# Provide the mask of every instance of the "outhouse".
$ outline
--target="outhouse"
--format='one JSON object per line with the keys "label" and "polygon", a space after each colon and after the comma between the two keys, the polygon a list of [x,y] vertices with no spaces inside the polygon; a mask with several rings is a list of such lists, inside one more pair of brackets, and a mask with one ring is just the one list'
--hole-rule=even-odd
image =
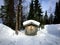
{"label": "outhouse", "polygon": [[40,23],[34,20],[28,20],[23,22],[23,26],[25,27],[25,34],[28,35],[36,35],[38,30],[38,28],[40,24]]}

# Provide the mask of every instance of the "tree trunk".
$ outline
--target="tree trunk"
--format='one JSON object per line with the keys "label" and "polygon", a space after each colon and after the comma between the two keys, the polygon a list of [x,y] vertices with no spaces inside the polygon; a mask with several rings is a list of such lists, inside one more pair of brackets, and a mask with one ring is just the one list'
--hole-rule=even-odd
{"label": "tree trunk", "polygon": [[16,13],[16,30],[15,28],[16,32],[17,36],[18,34],[19,26],[19,22],[18,24],[19,20],[18,9],[18,8],[17,6]]}
{"label": "tree trunk", "polygon": [[18,8],[19,16],[19,31],[22,27],[22,7],[21,3],[22,5],[22,0],[19,0],[19,10]]}

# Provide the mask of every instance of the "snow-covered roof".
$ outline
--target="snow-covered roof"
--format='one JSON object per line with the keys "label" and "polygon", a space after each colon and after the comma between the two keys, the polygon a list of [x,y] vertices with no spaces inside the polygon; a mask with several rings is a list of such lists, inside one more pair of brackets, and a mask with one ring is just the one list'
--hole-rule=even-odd
{"label": "snow-covered roof", "polygon": [[34,20],[28,20],[24,22],[23,21],[23,26],[30,25],[28,24],[33,24],[37,26],[41,25],[39,24],[41,23]]}

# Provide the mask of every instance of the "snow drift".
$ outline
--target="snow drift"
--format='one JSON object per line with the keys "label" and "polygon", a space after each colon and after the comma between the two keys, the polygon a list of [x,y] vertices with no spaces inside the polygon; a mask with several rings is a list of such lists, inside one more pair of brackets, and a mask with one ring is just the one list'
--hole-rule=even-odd
{"label": "snow drift", "polygon": [[[25,35],[24,31],[19,31],[19,34],[17,36],[15,33],[15,31],[14,31],[10,28],[2,24],[0,24],[0,45],[60,45],[60,36],[59,38],[60,35],[57,36],[56,34],[60,34],[59,32],[60,30],[59,26],[60,28],[60,24],[56,25],[48,25],[44,26],[44,29],[42,29],[38,30],[37,35],[33,36],[29,36]],[[52,32],[52,33],[51,34],[51,32]]]}
{"label": "snow drift", "polygon": [[0,25],[0,38],[7,38],[13,34],[14,34],[14,31],[12,29],[5,25],[1,24]]}

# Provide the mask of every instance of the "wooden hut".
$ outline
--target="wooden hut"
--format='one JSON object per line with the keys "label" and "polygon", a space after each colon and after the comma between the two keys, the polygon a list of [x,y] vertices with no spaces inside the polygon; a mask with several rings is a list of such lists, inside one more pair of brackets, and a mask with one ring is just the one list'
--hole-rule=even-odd
{"label": "wooden hut", "polygon": [[40,23],[34,20],[28,20],[24,22],[23,21],[23,25],[25,28],[25,34],[30,35],[36,35],[37,33],[38,28],[40,24]]}

